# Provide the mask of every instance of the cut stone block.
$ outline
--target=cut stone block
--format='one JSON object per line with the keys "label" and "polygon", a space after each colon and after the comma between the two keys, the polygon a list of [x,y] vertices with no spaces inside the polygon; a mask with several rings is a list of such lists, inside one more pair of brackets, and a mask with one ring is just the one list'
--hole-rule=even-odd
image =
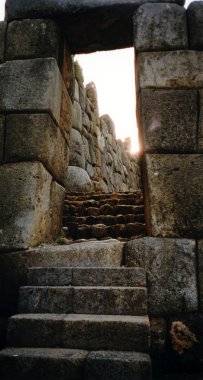
{"label": "cut stone block", "polygon": [[45,169],[41,163],[25,163],[7,164],[0,167],[0,212],[1,216],[0,223],[0,250],[6,250],[25,249],[36,244],[41,240],[46,239],[50,234],[50,218],[49,214],[50,198],[51,176]]}
{"label": "cut stone block", "polygon": [[203,168],[203,155],[188,155],[146,154],[146,171],[147,181],[146,206],[148,218],[147,219],[147,224],[150,235],[154,236],[171,237],[184,237],[201,238],[203,235],[203,201],[202,196]]}
{"label": "cut stone block", "polygon": [[147,354],[132,352],[124,352],[98,351],[96,352],[92,352],[88,355],[86,369],[86,379],[89,380],[118,380],[116,379],[123,380],[152,380],[151,360],[149,355]]}
{"label": "cut stone block", "polygon": [[28,274],[28,285],[37,286],[66,286],[73,285],[72,280],[72,275],[73,269],[71,268],[59,268],[55,267],[51,268],[43,268],[37,267],[39,268],[30,268]]}
{"label": "cut stone block", "polygon": [[6,62],[0,66],[0,80],[1,84],[0,91],[0,112],[30,111],[31,112],[49,112],[58,123],[60,118],[61,103],[62,81],[57,62],[52,58],[41,59],[23,60]]}
{"label": "cut stone block", "polygon": [[7,38],[6,51],[6,60],[10,60],[32,58],[37,58],[54,57],[58,62],[59,54],[60,43],[59,34],[59,29],[57,25],[54,21],[50,20],[40,19],[35,19],[31,20],[29,19],[19,21],[14,21],[8,24]]}
{"label": "cut stone block", "polygon": [[199,289],[200,309],[203,314],[203,240],[202,240],[198,242],[198,275]]}
{"label": "cut stone block", "polygon": [[91,180],[87,172],[83,169],[79,167],[75,166],[70,166],[68,167],[68,171],[67,188],[68,192],[78,192],[82,193],[91,192],[93,189],[93,185]]}
{"label": "cut stone block", "polygon": [[64,204],[65,192],[65,188],[58,184],[57,182],[53,181],[51,185],[50,202],[50,233],[53,240],[56,239],[61,232],[62,224],[62,219]]}
{"label": "cut stone block", "polygon": [[7,23],[3,21],[0,21],[0,62],[1,64],[4,60],[5,47],[6,39],[6,33]]}
{"label": "cut stone block", "polygon": [[199,111],[199,118],[198,135],[198,151],[201,153],[203,153],[203,90],[200,90],[199,93],[200,110]]}
{"label": "cut stone block", "polygon": [[173,51],[171,52],[159,52],[139,53],[137,60],[137,76],[139,87],[144,88],[199,88],[203,87],[203,76],[202,72],[203,52],[193,51]]}
{"label": "cut stone block", "polygon": [[68,154],[69,152],[68,146],[57,125],[54,123],[52,118],[47,114],[13,114],[6,117],[6,137],[5,158],[6,162],[21,161],[40,161],[53,176],[56,180],[65,186],[67,182]]}
{"label": "cut stone block", "polygon": [[197,91],[183,90],[154,90],[142,89],[140,95],[140,114],[143,145],[143,149],[148,152],[195,152],[197,148]]}
{"label": "cut stone block", "polygon": [[188,20],[189,40],[189,46],[191,49],[198,50],[203,50],[203,5],[202,1],[195,1],[189,5],[187,12]]}
{"label": "cut stone block", "polygon": [[25,380],[49,380],[65,380],[68,378],[72,380],[77,380],[81,379],[84,371],[84,365],[88,352],[86,351],[64,349],[56,348],[58,349],[40,348],[7,348],[0,352],[0,376],[2,380],[14,380],[18,379]]}
{"label": "cut stone block", "polygon": [[148,317],[109,315],[87,315],[70,314],[66,315],[44,314],[24,314],[13,316],[9,321],[7,345],[13,347],[63,347],[92,350],[111,350],[136,351],[147,352],[149,349],[149,321]]}
{"label": "cut stone block", "polygon": [[149,3],[143,5],[138,9],[133,18],[134,34],[134,45],[137,51],[150,51],[173,50],[182,50],[187,48],[188,44],[187,34],[186,13],[185,9],[175,4],[157,4]]}
{"label": "cut stone block", "polygon": [[5,143],[5,117],[4,115],[0,115],[0,163],[3,162],[4,157]]}
{"label": "cut stone block", "polygon": [[127,266],[141,266],[147,271],[148,285],[148,310],[150,315],[164,315],[191,312],[198,311],[197,279],[196,276],[196,245],[194,240],[180,239],[174,239],[145,237],[131,241],[127,243],[125,249]]}

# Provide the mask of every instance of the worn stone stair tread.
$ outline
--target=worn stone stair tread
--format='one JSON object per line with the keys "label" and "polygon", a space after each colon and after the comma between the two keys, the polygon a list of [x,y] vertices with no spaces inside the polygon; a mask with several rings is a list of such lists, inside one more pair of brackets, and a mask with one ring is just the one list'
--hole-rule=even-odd
{"label": "worn stone stair tread", "polygon": [[87,360],[86,371],[88,380],[136,380],[151,380],[152,378],[151,360],[149,355],[145,353],[133,352],[99,351],[95,351],[97,352],[92,352],[88,355]]}
{"label": "worn stone stair tread", "polygon": [[111,268],[107,267],[101,268],[82,268],[60,267],[52,267],[48,268],[40,267],[36,267],[34,268],[30,268],[28,274],[28,285],[43,286],[66,286],[70,285],[77,286],[137,286],[146,287],[146,271],[142,268],[129,268],[125,267],[117,268]]}
{"label": "worn stone stair tread", "polygon": [[72,380],[78,380],[83,378],[84,368],[85,362],[88,355],[88,351],[71,349],[51,348],[6,348],[0,352],[0,380],[51,380]]}
{"label": "worn stone stair tread", "polygon": [[145,315],[147,312],[147,291],[146,287],[127,287],[105,286],[61,286],[57,287],[43,286],[26,286],[20,288],[19,303],[19,312],[24,313],[69,313],[100,314]]}
{"label": "worn stone stair tread", "polygon": [[8,346],[14,347],[62,347],[92,350],[107,350],[130,351],[149,352],[150,326],[148,316],[111,315],[75,314],[20,314],[14,316],[9,319],[7,342]]}

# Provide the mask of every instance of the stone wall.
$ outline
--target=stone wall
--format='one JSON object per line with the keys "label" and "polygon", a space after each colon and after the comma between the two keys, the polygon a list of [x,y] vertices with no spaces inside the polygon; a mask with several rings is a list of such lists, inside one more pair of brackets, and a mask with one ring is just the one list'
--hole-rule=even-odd
{"label": "stone wall", "polygon": [[119,191],[135,191],[140,189],[140,168],[138,155],[130,153],[130,142],[127,138],[125,142],[116,139],[115,128],[114,124],[109,115],[99,116],[97,94],[95,85],[92,81],[85,88],[82,71],[77,61],[75,64],[75,85],[73,109],[73,126],[71,132],[69,166],[79,167],[85,170],[91,179],[91,184],[87,181],[87,188],[81,184],[81,179],[84,174],[81,170],[79,182],[73,185],[75,182],[73,176],[75,172],[70,171],[67,189],[72,191],[85,190],[90,189],[94,191],[102,191],[106,192]]}

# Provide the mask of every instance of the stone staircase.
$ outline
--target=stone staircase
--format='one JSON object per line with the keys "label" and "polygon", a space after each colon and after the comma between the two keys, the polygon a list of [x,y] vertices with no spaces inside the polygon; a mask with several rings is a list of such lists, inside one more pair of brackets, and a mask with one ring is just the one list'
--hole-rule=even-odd
{"label": "stone staircase", "polygon": [[19,294],[19,314],[11,317],[8,326],[7,347],[0,352],[0,380],[115,380],[151,380],[151,361],[148,353],[150,341],[149,320],[147,314],[147,303],[146,272],[141,268],[126,268],[122,266],[124,249],[124,243],[114,240],[92,242],[76,243],[65,246],[47,246],[36,248],[34,253],[38,260],[38,266],[29,269],[27,286],[21,287]]}
{"label": "stone staircase", "polygon": [[83,194],[77,193],[66,193],[63,220],[63,228],[67,239],[74,240],[87,239],[85,240],[93,239],[102,240],[100,239],[114,238],[123,241],[146,235],[144,212],[143,197],[141,192],[137,191],[138,192],[124,193],[87,193]]}

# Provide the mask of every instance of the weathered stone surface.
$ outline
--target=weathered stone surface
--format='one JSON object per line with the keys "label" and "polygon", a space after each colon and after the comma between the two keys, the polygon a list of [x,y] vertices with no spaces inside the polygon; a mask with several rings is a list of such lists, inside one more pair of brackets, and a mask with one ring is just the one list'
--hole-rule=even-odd
{"label": "weathered stone surface", "polygon": [[0,21],[0,62],[1,64],[4,60],[5,47],[6,35],[6,31],[7,23],[3,21]]}
{"label": "weathered stone surface", "polygon": [[0,79],[1,83],[0,94],[0,112],[26,111],[49,112],[59,123],[61,104],[62,80],[56,61],[52,58],[45,58],[43,59],[38,59],[13,61],[4,63],[5,64],[0,65]]}
{"label": "weathered stone surface", "polygon": [[64,137],[68,145],[70,145],[71,130],[72,126],[73,114],[73,109],[71,100],[66,87],[65,83],[63,82],[62,86],[61,105],[60,117],[59,126],[60,129],[62,134]]}
{"label": "weathered stone surface", "polygon": [[74,154],[74,152],[81,153],[84,157],[84,149],[83,144],[82,137],[80,132],[74,128],[73,127],[71,131],[70,144],[70,154]]}
{"label": "weathered stone surface", "polygon": [[71,268],[56,268],[58,267],[48,268],[39,267],[37,268],[30,268],[28,272],[28,285],[37,286],[68,286],[73,284],[72,277],[73,269]]}
{"label": "weathered stone surface", "polygon": [[73,128],[77,129],[80,132],[82,132],[82,111],[80,105],[76,100],[73,105]]}
{"label": "weathered stone surface", "polygon": [[202,1],[195,1],[189,5],[187,12],[188,20],[189,40],[189,45],[191,49],[198,50],[203,50],[203,5]]}
{"label": "weathered stone surface", "polygon": [[5,142],[5,117],[4,115],[0,115],[0,162],[2,162],[4,158]]}
{"label": "weathered stone surface", "polygon": [[22,161],[41,161],[54,178],[64,185],[66,185],[67,179],[68,157],[69,152],[67,143],[62,135],[60,130],[51,117],[47,114],[14,114],[6,116],[6,123],[7,129],[5,151],[5,162]]}
{"label": "weathered stone surface", "polygon": [[135,380],[151,380],[152,376],[151,367],[151,360],[149,355],[147,354],[132,352],[114,352],[99,351],[95,352],[91,352],[88,356],[86,369],[87,373],[87,380],[117,380],[115,379],[124,380]]}
{"label": "weathered stone surface", "polygon": [[102,224],[94,224],[96,225],[91,226],[91,235],[97,238],[105,237],[107,235],[108,227],[106,225]]}
{"label": "weathered stone surface", "polygon": [[65,188],[60,185],[56,182],[52,181],[51,187],[50,198],[50,231],[51,237],[52,239],[56,239],[60,233],[61,232],[62,224],[62,218],[64,205],[65,189]]}
{"label": "weathered stone surface", "polygon": [[10,60],[30,58],[35,58],[54,57],[58,62],[60,45],[59,34],[59,29],[57,25],[54,21],[50,20],[41,19],[37,19],[31,20],[27,19],[20,21],[14,21],[8,24],[7,36],[6,53],[6,60]]}
{"label": "weathered stone surface", "polygon": [[24,249],[29,247],[50,236],[50,218],[49,214],[50,198],[51,176],[40,163],[25,163],[7,164],[0,167],[0,212],[1,216],[0,223],[0,250]]}
{"label": "weathered stone surface", "polygon": [[180,239],[168,239],[145,237],[145,238],[133,240],[127,243],[125,249],[127,266],[138,266],[143,267],[147,271],[148,285],[148,308],[149,314],[158,316],[163,315],[196,311],[198,310],[197,282],[196,273],[196,245],[194,240]]}
{"label": "weathered stone surface", "polygon": [[67,379],[67,373],[70,379],[77,380],[81,378],[83,371],[84,365],[88,352],[79,350],[43,348],[7,348],[0,352],[0,377],[5,380],[14,380],[18,379],[25,380],[29,378],[31,380],[43,380],[46,378],[50,380],[63,380]]}
{"label": "weathered stone surface", "polygon": [[126,316],[117,315],[113,316],[109,315],[83,315],[71,314],[67,315],[45,314],[22,314],[10,318],[8,332],[8,345],[14,347],[22,346],[27,347],[55,347],[80,348],[90,350],[98,350],[102,349],[111,350],[129,350],[145,352],[149,350],[149,322],[148,317]]}
{"label": "weathered stone surface", "polygon": [[203,153],[203,90],[200,90],[199,93],[199,99],[200,105],[199,114],[199,118],[198,135],[198,151],[201,153]]}
{"label": "weathered stone surface", "polygon": [[200,309],[203,314],[203,240],[202,240],[198,242],[198,275],[199,291]]}
{"label": "weathered stone surface", "polygon": [[187,90],[154,90],[142,89],[140,96],[140,124],[142,133],[143,147],[146,152],[187,152],[195,152],[197,149],[197,91]]}
{"label": "weathered stone surface", "polygon": [[186,13],[185,9],[175,4],[153,4],[148,3],[143,5],[138,9],[133,18],[134,34],[134,45],[137,51],[150,51],[173,50],[182,50],[188,47],[188,43],[187,34]]}
{"label": "weathered stone surface", "polygon": [[150,351],[154,353],[155,354],[162,352],[164,352],[166,343],[166,332],[167,328],[166,321],[162,318],[154,318],[150,319],[150,336],[151,340]]}
{"label": "weathered stone surface", "polygon": [[68,171],[67,188],[68,192],[88,192],[93,190],[93,185],[91,180],[87,172],[83,169],[79,167],[74,166],[70,166],[68,167]]}
{"label": "weathered stone surface", "polygon": [[203,85],[202,64],[203,58],[203,52],[193,51],[175,51],[173,52],[159,52],[139,53],[137,60],[137,75],[139,87],[144,88],[201,88]]}
{"label": "weathered stone surface", "polygon": [[153,236],[174,237],[202,237],[203,231],[203,211],[202,190],[203,172],[202,168],[203,164],[203,155],[172,155],[146,154],[146,174],[148,178],[148,190],[146,200],[146,205],[149,218],[147,219],[148,229]]}
{"label": "weathered stone surface", "polygon": [[69,164],[71,166],[79,167],[85,170],[85,160],[84,156],[77,152],[72,149],[72,147],[70,147]]}

